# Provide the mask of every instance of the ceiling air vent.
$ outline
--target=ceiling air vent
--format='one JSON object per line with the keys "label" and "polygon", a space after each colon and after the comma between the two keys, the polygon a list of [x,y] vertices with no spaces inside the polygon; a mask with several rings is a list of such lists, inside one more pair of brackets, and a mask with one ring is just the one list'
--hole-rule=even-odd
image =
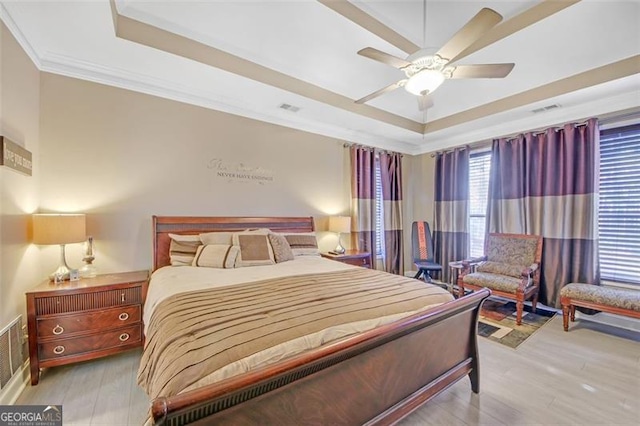
{"label": "ceiling air vent", "polygon": [[549,105],[532,110],[533,113],[539,113],[554,109],[558,108],[561,106],[558,104],[552,104],[550,105]]}
{"label": "ceiling air vent", "polygon": [[279,108],[296,113],[297,112],[300,110],[300,107],[295,106],[288,104],[284,103],[280,105]]}

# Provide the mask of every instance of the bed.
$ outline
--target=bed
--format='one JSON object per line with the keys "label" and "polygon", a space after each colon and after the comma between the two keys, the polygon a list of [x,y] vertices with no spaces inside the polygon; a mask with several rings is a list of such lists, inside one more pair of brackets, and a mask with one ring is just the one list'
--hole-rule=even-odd
{"label": "bed", "polygon": [[[201,357],[200,343],[194,343],[188,320],[184,319],[184,336],[177,338],[172,329],[163,334],[162,320],[166,315],[155,306],[181,306],[187,298],[200,307],[216,303],[216,296],[209,299],[199,285],[202,268],[184,267],[179,274],[187,274],[183,292],[165,296],[161,283],[168,282],[164,288],[174,288],[183,285],[167,280],[183,267],[170,267],[170,234],[191,235],[220,232],[225,233],[267,228],[276,233],[304,235],[315,231],[312,217],[169,217],[153,216],[154,271],[145,308],[146,343],[139,376],[152,396],[151,419],[154,424],[180,425],[185,424],[393,424],[465,376],[469,376],[472,392],[479,392],[479,368],[476,334],[480,306],[491,292],[482,290],[456,300],[444,299],[436,286],[425,287],[418,297],[425,297],[424,307],[414,310],[418,295],[391,302],[380,302],[383,318],[353,321],[354,327],[364,326],[363,330],[348,329],[326,340],[326,328],[318,332],[320,345],[304,348],[272,362],[263,362],[241,372],[214,368],[205,372],[199,368],[192,369],[192,358],[165,359],[165,355],[183,351],[182,356]],[[403,293],[428,285],[414,280],[359,268],[324,259],[304,256],[286,264],[242,269],[243,274],[275,275],[249,287],[242,283],[236,288],[271,294],[274,279],[278,288],[288,290],[291,282],[317,283],[319,290],[329,286],[321,278],[344,288],[344,277],[355,287],[366,284],[402,288]],[[228,291],[238,272],[216,270],[213,281],[221,283],[216,293]],[[190,378],[189,386],[173,381],[172,368]],[[304,268],[306,275],[289,276],[282,270]],[[157,348],[168,348],[173,342],[176,346],[162,354]],[[401,315],[388,309],[404,311]],[[304,342],[314,340],[304,335]],[[173,312],[183,315],[176,307]]]}

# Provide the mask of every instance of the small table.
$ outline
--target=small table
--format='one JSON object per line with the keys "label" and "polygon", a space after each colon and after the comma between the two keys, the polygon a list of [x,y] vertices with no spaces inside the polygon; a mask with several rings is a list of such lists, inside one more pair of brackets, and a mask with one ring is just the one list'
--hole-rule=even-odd
{"label": "small table", "polygon": [[355,250],[346,250],[344,254],[321,253],[322,257],[333,260],[357,266],[361,266],[367,268],[372,268],[371,254],[368,252],[359,251]]}
{"label": "small table", "polygon": [[463,261],[455,261],[453,262],[449,262],[448,267],[449,265],[449,277],[447,285],[447,288],[450,293],[454,294],[454,287],[457,283],[458,276],[463,268]]}

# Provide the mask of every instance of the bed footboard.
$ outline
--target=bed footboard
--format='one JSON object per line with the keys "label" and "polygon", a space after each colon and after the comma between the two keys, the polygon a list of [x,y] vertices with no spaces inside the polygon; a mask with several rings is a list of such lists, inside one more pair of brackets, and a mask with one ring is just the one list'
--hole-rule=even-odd
{"label": "bed footboard", "polygon": [[273,424],[286,425],[315,424],[374,425],[391,424],[401,419],[465,376],[469,375],[472,390],[479,393],[479,381],[477,341],[477,322],[481,304],[491,293],[484,289],[430,310],[305,353],[262,369],[168,398],[158,398],[152,402],[152,416],[155,424],[181,425],[192,423],[211,424]]}

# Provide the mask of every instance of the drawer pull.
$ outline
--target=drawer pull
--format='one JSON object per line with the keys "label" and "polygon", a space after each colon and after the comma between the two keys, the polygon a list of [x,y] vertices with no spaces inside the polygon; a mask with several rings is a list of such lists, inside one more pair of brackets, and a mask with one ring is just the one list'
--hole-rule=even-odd
{"label": "drawer pull", "polygon": [[119,340],[122,342],[123,342],[127,341],[130,337],[131,336],[127,333],[123,333],[119,336]]}
{"label": "drawer pull", "polygon": [[62,354],[65,350],[64,346],[59,345],[61,346],[56,346],[53,350],[53,352],[57,355]]}
{"label": "drawer pull", "polygon": [[53,329],[52,332],[55,335],[59,335],[63,333],[64,332],[64,328],[57,324]]}
{"label": "drawer pull", "polygon": [[123,302],[124,304],[125,300],[125,293],[121,293],[121,302]]}
{"label": "drawer pull", "polygon": [[120,314],[118,318],[120,319],[118,320],[125,321],[129,318],[129,314],[125,312],[124,312]]}

